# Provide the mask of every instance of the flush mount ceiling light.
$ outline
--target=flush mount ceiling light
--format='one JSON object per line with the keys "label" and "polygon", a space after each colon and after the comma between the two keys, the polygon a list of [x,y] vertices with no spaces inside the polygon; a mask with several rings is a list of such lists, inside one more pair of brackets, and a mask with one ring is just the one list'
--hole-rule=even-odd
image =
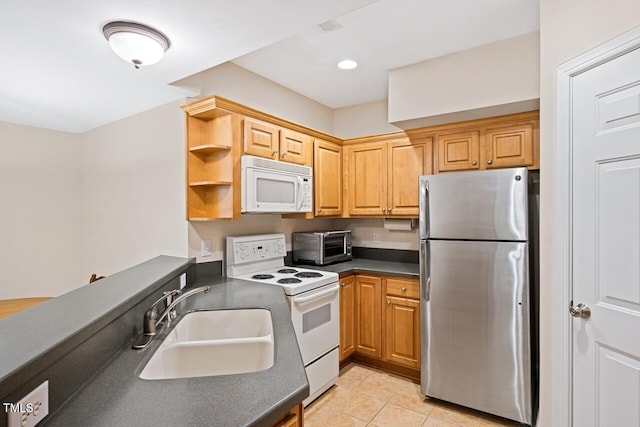
{"label": "flush mount ceiling light", "polygon": [[128,62],[133,63],[136,69],[143,65],[150,65],[158,62],[170,45],[169,39],[165,35],[154,29],[144,25],[132,22],[118,21],[114,21],[106,24],[103,28],[104,35],[112,49],[119,57]]}
{"label": "flush mount ceiling light", "polygon": [[346,59],[341,61],[336,65],[341,69],[346,70],[350,70],[355,68],[359,65],[356,61],[348,59]]}

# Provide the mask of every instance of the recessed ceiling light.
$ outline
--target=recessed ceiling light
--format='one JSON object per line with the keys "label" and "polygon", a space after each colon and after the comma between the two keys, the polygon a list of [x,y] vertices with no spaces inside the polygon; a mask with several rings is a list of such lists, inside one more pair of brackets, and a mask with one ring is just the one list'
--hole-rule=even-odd
{"label": "recessed ceiling light", "polygon": [[336,65],[341,69],[346,70],[350,70],[355,68],[359,65],[356,61],[348,59],[346,59],[341,61]]}
{"label": "recessed ceiling light", "polygon": [[165,35],[150,27],[137,23],[121,21],[107,23],[103,28],[103,32],[111,47],[118,56],[122,59],[133,64],[137,69],[142,65],[150,65],[159,61],[170,45],[169,39]]}

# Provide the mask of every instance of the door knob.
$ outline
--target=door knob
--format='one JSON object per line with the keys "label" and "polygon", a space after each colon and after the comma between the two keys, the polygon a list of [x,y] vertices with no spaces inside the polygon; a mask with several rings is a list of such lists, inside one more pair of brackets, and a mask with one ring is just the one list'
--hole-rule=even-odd
{"label": "door knob", "polygon": [[573,317],[578,317],[582,318],[587,319],[590,317],[591,311],[590,313],[590,309],[587,305],[580,303],[575,306],[571,305],[569,309],[570,313]]}

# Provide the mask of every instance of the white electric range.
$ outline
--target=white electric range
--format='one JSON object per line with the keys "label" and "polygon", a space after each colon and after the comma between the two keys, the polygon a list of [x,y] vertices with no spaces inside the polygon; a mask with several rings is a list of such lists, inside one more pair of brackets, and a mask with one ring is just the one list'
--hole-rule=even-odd
{"label": "white electric range", "polygon": [[283,287],[289,304],[293,324],[310,386],[310,396],[303,402],[305,407],[334,384],[337,380],[339,368],[339,277],[337,273],[285,266],[284,261],[286,255],[285,234],[270,234],[266,235],[240,236],[226,237],[226,276],[234,278],[274,285]]}

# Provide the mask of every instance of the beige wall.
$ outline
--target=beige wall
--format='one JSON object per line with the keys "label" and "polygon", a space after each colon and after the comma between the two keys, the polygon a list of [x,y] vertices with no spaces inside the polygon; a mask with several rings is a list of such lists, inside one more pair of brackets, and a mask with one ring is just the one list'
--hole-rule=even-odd
{"label": "beige wall", "polygon": [[407,129],[537,109],[539,94],[539,33],[535,32],[400,68],[391,71],[389,77],[389,121],[397,126]]}
{"label": "beige wall", "polygon": [[57,296],[88,282],[80,274],[80,177],[79,164],[81,143],[78,135],[0,122],[0,194],[2,198],[0,216],[0,299],[46,296]]}
{"label": "beige wall", "polygon": [[185,101],[170,103],[82,134],[82,156],[80,160],[82,179],[82,207],[81,212],[82,246],[82,274],[88,278],[90,274],[109,275],[161,254],[179,256],[187,256],[187,223],[185,219],[185,198],[184,117],[180,107]]}
{"label": "beige wall", "polygon": [[381,134],[393,133],[402,131],[403,130],[389,123],[388,118],[388,104],[386,100],[382,100],[333,110],[333,135],[342,139],[346,139]]}
{"label": "beige wall", "polygon": [[554,250],[556,243],[554,230],[555,192],[555,153],[557,141],[556,134],[556,66],[640,24],[640,2],[636,0],[615,0],[607,2],[596,0],[540,0],[541,15],[540,44],[541,60],[540,84],[541,94],[541,225],[541,354],[541,397],[539,426],[553,426],[554,405],[559,401],[553,397],[553,382],[556,374],[553,370],[553,361],[554,319],[553,313],[554,289]]}
{"label": "beige wall", "polygon": [[218,95],[244,105],[325,133],[333,134],[333,111],[329,108],[298,93],[254,73],[235,64],[228,62],[177,82],[176,85],[188,87],[193,90],[200,93],[202,97]]}
{"label": "beige wall", "polygon": [[[353,246],[375,248],[410,250],[419,250],[419,238],[418,234],[417,221],[415,221],[415,228],[412,230],[389,230],[384,228],[384,220],[381,218],[351,218],[347,219],[336,219],[333,224],[335,229],[347,229],[352,231]],[[376,243],[374,234],[377,234],[378,241]]]}

